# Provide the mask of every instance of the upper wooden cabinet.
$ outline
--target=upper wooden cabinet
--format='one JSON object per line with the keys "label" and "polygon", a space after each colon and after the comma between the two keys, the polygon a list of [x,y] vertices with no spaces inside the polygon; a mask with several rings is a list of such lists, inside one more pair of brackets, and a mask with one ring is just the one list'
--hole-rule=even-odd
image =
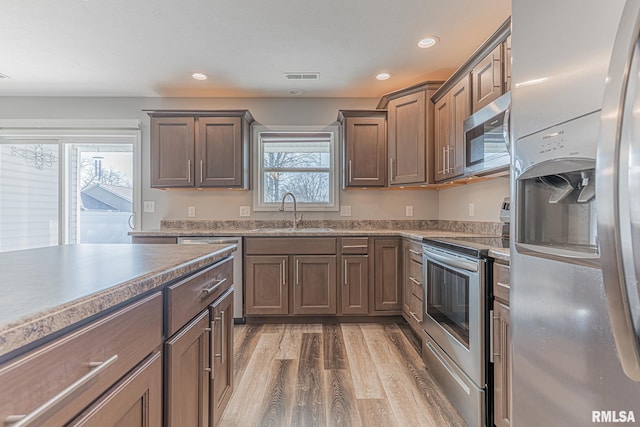
{"label": "upper wooden cabinet", "polygon": [[387,112],[383,110],[340,110],[338,119],[342,126],[344,142],[343,147],[343,187],[385,187],[387,179],[386,163],[387,143]]}
{"label": "upper wooden cabinet", "polygon": [[503,43],[503,59],[504,57],[503,65],[504,63],[503,72],[504,92],[508,92],[511,88],[511,70],[512,66],[511,45],[511,36],[508,36]]}
{"label": "upper wooden cabinet", "polygon": [[501,44],[496,47],[473,68],[471,72],[472,84],[472,108],[473,112],[477,111],[493,101],[503,94],[503,68],[502,61],[503,47]]}
{"label": "upper wooden cabinet", "polygon": [[148,111],[151,118],[151,141],[150,145],[151,157],[151,187],[156,188],[249,188],[249,151],[250,125],[253,119],[247,110],[219,111]]}
{"label": "upper wooden cabinet", "polygon": [[434,138],[435,176],[436,182],[459,176],[464,173],[464,134],[463,127],[464,121],[471,113],[471,82],[468,74],[458,82],[441,98],[435,103],[435,134]]}
{"label": "upper wooden cabinet", "polygon": [[386,95],[379,106],[387,101],[388,133],[388,185],[394,186],[434,183],[433,143],[434,133],[434,104],[428,101],[442,82],[428,82],[421,85],[401,91]]}

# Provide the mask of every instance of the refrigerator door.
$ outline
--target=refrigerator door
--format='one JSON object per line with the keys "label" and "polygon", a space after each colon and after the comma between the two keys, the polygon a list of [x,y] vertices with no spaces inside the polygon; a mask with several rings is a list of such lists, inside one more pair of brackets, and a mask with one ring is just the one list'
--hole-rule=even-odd
{"label": "refrigerator door", "polygon": [[640,119],[640,2],[628,0],[623,13],[610,64],[604,98],[598,147],[598,160],[596,172],[597,192],[598,226],[604,282],[612,328],[621,364],[627,377],[640,382],[640,292],[638,280],[640,276]]}

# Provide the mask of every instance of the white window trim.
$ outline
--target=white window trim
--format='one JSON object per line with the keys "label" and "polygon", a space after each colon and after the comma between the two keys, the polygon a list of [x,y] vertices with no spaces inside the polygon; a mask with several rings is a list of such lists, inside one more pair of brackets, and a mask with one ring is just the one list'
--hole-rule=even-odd
{"label": "white window trim", "polygon": [[68,189],[64,186],[66,175],[64,148],[70,142],[106,143],[108,138],[113,138],[115,144],[117,139],[124,138],[132,140],[122,143],[133,143],[133,149],[134,175],[132,179],[134,184],[133,195],[133,230],[140,230],[142,225],[141,219],[142,179],[142,139],[140,127],[142,121],[135,119],[96,120],[90,119],[0,119],[0,139],[17,140],[40,140],[59,143],[60,175],[60,183],[59,204],[60,208],[58,238],[60,244],[69,244],[69,232],[67,225],[69,218]]}
{"label": "white window trim", "polygon": [[[339,141],[339,128],[337,125],[323,126],[276,126],[252,125],[253,167],[253,211],[262,212],[270,212],[279,210],[280,203],[264,203],[262,200],[263,183],[262,178],[262,160],[263,156],[262,147],[260,143],[260,134],[268,132],[271,133],[322,132],[331,133],[329,182],[330,190],[330,203],[326,204],[297,203],[297,210],[300,212],[334,212],[339,211]],[[286,203],[290,203],[290,198]]]}

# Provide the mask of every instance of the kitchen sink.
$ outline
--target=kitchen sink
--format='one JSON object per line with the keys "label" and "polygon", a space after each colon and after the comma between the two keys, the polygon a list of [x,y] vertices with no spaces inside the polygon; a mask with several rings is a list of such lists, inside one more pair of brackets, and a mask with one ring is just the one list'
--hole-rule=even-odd
{"label": "kitchen sink", "polygon": [[330,228],[316,228],[310,227],[308,228],[262,228],[250,230],[252,232],[278,233],[298,232],[302,233],[305,232],[330,232],[334,230]]}

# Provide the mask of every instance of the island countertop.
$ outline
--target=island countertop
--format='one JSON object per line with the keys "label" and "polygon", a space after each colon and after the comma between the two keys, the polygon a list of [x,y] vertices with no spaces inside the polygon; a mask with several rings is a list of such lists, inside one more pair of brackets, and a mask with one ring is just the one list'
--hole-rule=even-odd
{"label": "island countertop", "polygon": [[237,249],[235,245],[139,245],[117,244],[78,244],[0,253],[0,361],[7,354],[136,297],[198,270],[228,256]]}

